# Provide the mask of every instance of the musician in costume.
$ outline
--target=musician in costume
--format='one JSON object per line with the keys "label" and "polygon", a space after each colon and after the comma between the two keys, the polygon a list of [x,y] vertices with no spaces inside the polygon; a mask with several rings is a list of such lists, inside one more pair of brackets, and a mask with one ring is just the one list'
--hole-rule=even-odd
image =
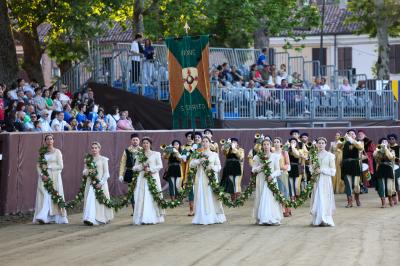
{"label": "musician in costume", "polygon": [[335,175],[333,178],[333,186],[334,192],[335,194],[344,193],[344,187],[345,187],[341,172],[342,158],[342,149],[338,147],[338,143],[340,138],[341,138],[341,134],[342,133],[338,132],[335,135],[335,141],[331,142],[330,151],[332,153],[335,155],[335,160],[336,170]]}
{"label": "musician in costume", "polygon": [[171,145],[164,147],[163,145],[161,148],[163,152],[163,157],[168,160],[168,166],[165,177],[169,185],[169,193],[172,200],[175,200],[178,193],[178,189],[181,183],[180,183],[183,171],[181,163],[182,159],[180,152],[181,152],[181,142],[178,140],[172,140]]}
{"label": "musician in costume", "polygon": [[306,157],[302,160],[303,170],[303,179],[302,177],[303,183],[303,187],[305,187],[310,179],[311,177],[311,175],[309,167],[310,167],[309,150],[312,146],[312,144],[309,140],[309,136],[308,133],[302,133],[300,136],[300,140],[302,144],[302,146],[303,156]]}
{"label": "musician in costume", "polygon": [[400,147],[397,143],[397,135],[395,134],[389,134],[387,137],[390,147],[394,152],[395,154],[394,174],[395,178],[395,186],[396,192],[393,196],[392,198],[394,202],[395,206],[399,200],[400,203],[400,166],[399,168],[400,162]]}
{"label": "musician in costume", "polygon": [[288,151],[290,163],[290,170],[288,171],[289,181],[289,195],[292,201],[295,201],[296,197],[296,196],[300,195],[301,182],[300,169],[301,165],[300,164],[301,154],[298,148],[298,143],[297,139],[293,138],[288,139],[289,145]]}
{"label": "musician in costume", "polygon": [[263,138],[262,138],[260,133],[256,133],[254,139],[254,144],[253,148],[249,151],[248,156],[247,156],[250,167],[252,167],[254,162],[253,159],[254,156],[261,151],[261,145]]}
{"label": "musician in costume", "polygon": [[[135,165],[135,161],[137,153],[142,149],[140,146],[140,139],[138,134],[134,133],[132,134],[131,135],[131,142],[129,146],[125,149],[121,157],[119,172],[119,181],[122,182],[129,184],[132,182],[133,174],[133,166]],[[133,210],[134,208],[134,195],[132,195],[131,202]]]}
{"label": "musician in costume", "polygon": [[210,145],[210,149],[211,151],[216,153],[219,154],[219,148],[218,143],[212,140],[213,134],[212,130],[210,129],[205,129],[203,132],[203,136],[204,136],[208,137],[211,141]]}
{"label": "musician in costume", "polygon": [[[194,143],[195,135],[196,134],[191,131],[185,133],[186,140],[186,144],[183,147],[181,154],[183,174],[182,181],[180,186],[183,187],[183,186],[187,181],[188,176],[190,167],[189,168],[190,162],[190,158],[192,151]],[[188,200],[189,198],[189,211],[188,216],[193,216],[194,214],[194,204],[193,206],[194,196],[193,189],[191,189],[189,193]]]}
{"label": "musician in costume", "polygon": [[340,139],[337,145],[343,150],[342,171],[342,177],[345,183],[345,192],[347,196],[347,204],[346,208],[353,207],[353,199],[352,195],[354,191],[354,195],[357,205],[357,206],[361,206],[360,197],[360,178],[362,173],[361,170],[361,154],[363,150],[363,143],[356,140],[356,131],[352,129],[348,130],[343,139]]}
{"label": "musician in costume", "polygon": [[225,167],[224,165],[221,181],[221,185],[224,189],[225,192],[231,194],[232,201],[236,200],[236,198],[240,195],[241,191],[241,183],[243,172],[243,168],[244,150],[239,147],[238,140],[237,138],[231,138],[220,144],[222,145],[222,150],[226,158]]}
{"label": "musician in costume", "polygon": [[[358,140],[362,142],[363,144],[362,163],[367,164],[368,166],[368,171],[370,175],[374,175],[374,168],[375,170],[374,163],[374,159],[373,154],[375,150],[375,145],[372,140],[367,137],[366,133],[362,130],[358,130],[357,136]],[[362,181],[364,188],[365,192],[368,192],[368,187],[370,186],[369,181],[370,176],[366,175],[363,175]]]}
{"label": "musician in costume", "polygon": [[[298,162],[299,166],[298,168],[299,170],[299,174],[297,179],[296,179],[298,183],[297,188],[298,186],[298,191],[295,195],[299,195],[302,188],[303,187],[304,189],[305,185],[304,182],[306,182],[305,173],[305,168],[306,160],[308,156],[308,152],[305,146],[301,140],[300,138],[300,134],[299,130],[295,129],[290,131],[290,134],[291,138],[296,140],[297,141],[297,145],[296,147],[299,153],[299,158]],[[308,135],[303,137],[308,140]],[[304,180],[303,184],[302,180]]]}
{"label": "musician in costume", "polygon": [[376,188],[381,199],[382,204],[381,208],[386,208],[386,198],[388,198],[390,206],[394,206],[392,198],[396,191],[395,189],[394,176],[394,170],[395,154],[394,150],[390,149],[387,137],[379,140],[379,144],[376,148],[373,154],[377,164],[376,178],[377,184]]}

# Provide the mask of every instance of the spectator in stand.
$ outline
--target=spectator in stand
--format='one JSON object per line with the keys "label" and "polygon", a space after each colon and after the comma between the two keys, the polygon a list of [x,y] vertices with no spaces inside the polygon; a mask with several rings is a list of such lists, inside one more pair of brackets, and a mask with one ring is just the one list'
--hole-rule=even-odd
{"label": "spectator in stand", "polygon": [[21,111],[25,112],[26,107],[24,103],[22,102],[17,102],[16,109],[17,112]]}
{"label": "spectator in stand", "polygon": [[283,74],[281,70],[278,70],[277,73],[275,80],[276,87],[277,86],[279,86],[280,85],[282,80],[287,78],[283,75]]}
{"label": "spectator in stand", "polygon": [[98,118],[98,107],[97,105],[93,105],[89,110],[87,117],[92,123],[94,126],[94,124],[97,120]]}
{"label": "spectator in stand", "polygon": [[120,118],[118,122],[117,123],[117,130],[134,130],[133,125],[132,127],[132,123],[128,118],[128,111],[122,111],[120,114]]}
{"label": "spectator in stand", "polygon": [[38,120],[40,123],[40,127],[42,132],[51,132],[52,130],[51,126],[50,125],[50,118],[49,111],[45,109],[41,112],[41,116]]}
{"label": "spectator in stand", "polygon": [[72,118],[70,122],[71,130],[74,131],[79,131],[78,123],[76,119],[74,118]]}
{"label": "spectator in stand", "polygon": [[262,80],[261,84],[264,86],[268,85],[268,82],[270,78],[270,66],[268,65],[264,65],[262,69],[260,70],[259,71],[261,75]]}
{"label": "spectator in stand", "polygon": [[30,116],[31,114],[35,114],[36,112],[34,105],[30,104],[26,106],[25,110],[26,114]]}
{"label": "spectator in stand", "polygon": [[102,124],[98,121],[96,121],[93,126],[93,131],[103,131],[101,125]]}
{"label": "spectator in stand", "polygon": [[256,64],[254,64],[250,66],[250,69],[249,80],[252,80],[256,83],[262,84],[263,80],[263,79],[260,72],[255,68],[257,68]]}
{"label": "spectator in stand", "polygon": [[235,82],[239,84],[237,85],[242,85],[244,80],[244,79],[241,72],[237,68],[235,65],[232,65],[231,70],[231,75],[234,83]]}
{"label": "spectator in stand", "polygon": [[343,83],[340,87],[340,90],[343,91],[344,94],[349,95],[353,95],[352,88],[347,78],[345,78],[343,79]]}
{"label": "spectator in stand", "polygon": [[70,128],[69,124],[65,121],[64,120],[64,113],[62,112],[54,111],[55,113],[56,118],[53,119],[51,123],[51,127],[53,131],[59,132],[61,131],[65,131],[65,129],[66,127],[68,131]]}
{"label": "spectator in stand", "polygon": [[7,91],[7,97],[11,100],[18,100],[17,91],[17,86],[16,84],[12,84],[10,90]]}
{"label": "spectator in stand", "polygon": [[292,75],[292,86],[296,88],[302,88],[303,86],[303,80],[301,80],[301,74],[296,72],[295,71]]}
{"label": "spectator in stand", "polygon": [[30,114],[30,116],[27,114],[25,115],[26,119],[25,118],[24,125],[25,131],[34,131],[35,127],[33,123],[38,121],[37,119],[37,115],[35,113],[31,113],[33,114]]}
{"label": "spectator in stand", "polygon": [[329,85],[326,84],[326,78],[322,77],[321,80],[320,88],[323,93],[324,96],[328,95],[330,90],[331,90],[329,86]]}
{"label": "spectator in stand", "polygon": [[99,122],[101,127],[102,131],[104,131],[108,130],[108,126],[106,122],[105,121],[105,115],[104,110],[103,108],[99,108],[97,120],[96,122]]}
{"label": "spectator in stand", "polygon": [[63,111],[63,107],[61,102],[60,99],[60,92],[56,91],[54,91],[52,95],[53,104],[54,106],[54,110],[58,112],[62,112]]}
{"label": "spectator in stand", "polygon": [[141,43],[142,41],[142,34],[138,33],[139,34],[136,34],[134,39],[131,45],[130,55],[132,55],[132,65],[131,72],[132,80],[131,80],[133,84],[136,84],[140,82],[140,69],[141,59],[144,55],[144,50]]}
{"label": "spectator in stand", "polygon": [[265,65],[266,65],[270,64],[268,62],[268,50],[267,48],[263,48],[262,51],[257,60],[257,63],[256,63],[259,70],[263,69]]}
{"label": "spectator in stand", "polygon": [[81,127],[78,124],[78,129],[79,127],[81,131],[91,131],[92,129],[92,124],[90,120],[85,120],[87,121],[84,121]]}
{"label": "spectator in stand", "polygon": [[366,104],[370,102],[369,94],[368,94],[366,86],[365,80],[359,80],[358,83],[355,94],[357,105],[358,106],[362,107]]}
{"label": "spectator in stand", "polygon": [[45,108],[46,110],[46,102],[44,98],[42,96],[42,89],[40,88],[36,88],[35,91],[35,97],[33,98],[33,102],[38,113],[42,112]]}
{"label": "spectator in stand", "polygon": [[116,131],[117,129],[117,124],[120,119],[119,110],[120,109],[116,106],[114,106],[111,108],[111,112],[106,116],[106,122],[108,126],[108,130],[111,131]]}
{"label": "spectator in stand", "polygon": [[86,111],[86,105],[84,104],[79,104],[78,109],[79,109],[79,113],[76,116],[76,120],[77,120],[79,125],[83,125],[83,122],[87,120],[88,120],[85,113]]}
{"label": "spectator in stand", "polygon": [[233,78],[231,74],[230,68],[228,63],[224,62],[222,65],[222,78],[223,80],[228,82],[231,83],[233,82]]}
{"label": "spectator in stand", "polygon": [[[279,70],[281,73],[281,75],[283,79],[287,79],[288,78],[287,69],[285,64],[281,64],[280,66],[280,70]],[[280,83],[279,81],[279,83],[277,82],[279,85]],[[289,79],[288,82],[290,83]]]}
{"label": "spectator in stand", "polygon": [[25,112],[21,111],[17,111],[16,114],[16,119],[14,124],[15,128],[15,131],[23,132],[25,128],[24,125],[25,116]]}
{"label": "spectator in stand", "polygon": [[67,103],[66,103],[63,108],[64,116],[64,120],[68,123],[70,122],[73,117],[72,118],[71,111],[71,106]]}
{"label": "spectator in stand", "polygon": [[24,93],[22,89],[18,89],[17,94],[17,99],[19,102],[23,102],[24,104],[28,104],[28,100]]}
{"label": "spectator in stand", "polygon": [[60,95],[59,99],[62,105],[65,106],[67,104],[71,104],[71,97],[72,95],[69,91],[68,93],[68,88],[65,84],[61,85]]}
{"label": "spectator in stand", "polygon": [[81,103],[83,103],[83,96],[81,92],[77,92],[76,94],[75,92],[72,102],[71,106],[74,110],[74,107],[80,104]]}
{"label": "spectator in stand", "polygon": [[36,132],[42,132],[41,125],[41,124],[39,120],[37,120],[33,123],[34,127],[33,131]]}
{"label": "spectator in stand", "polygon": [[34,104],[33,96],[35,95],[29,90],[27,91],[26,91],[25,95],[27,104]]}
{"label": "spectator in stand", "polygon": [[145,85],[149,85],[152,83],[152,79],[154,71],[154,57],[155,51],[154,47],[153,47],[150,39],[146,39],[144,42],[144,54],[145,60],[143,63],[143,74],[144,72],[143,78],[144,78],[143,82]]}
{"label": "spectator in stand", "polygon": [[43,96],[45,100],[46,104],[46,108],[49,112],[49,116],[51,117],[51,115],[54,109],[53,101],[50,96],[50,91],[49,89],[45,89],[43,92]]}

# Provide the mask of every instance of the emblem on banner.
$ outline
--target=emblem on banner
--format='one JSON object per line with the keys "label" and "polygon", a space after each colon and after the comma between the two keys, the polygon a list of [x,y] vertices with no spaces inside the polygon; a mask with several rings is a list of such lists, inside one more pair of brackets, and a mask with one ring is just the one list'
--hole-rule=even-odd
{"label": "emblem on banner", "polygon": [[191,67],[186,68],[182,69],[182,74],[184,86],[186,90],[191,94],[196,87],[198,82],[198,72],[197,68]]}

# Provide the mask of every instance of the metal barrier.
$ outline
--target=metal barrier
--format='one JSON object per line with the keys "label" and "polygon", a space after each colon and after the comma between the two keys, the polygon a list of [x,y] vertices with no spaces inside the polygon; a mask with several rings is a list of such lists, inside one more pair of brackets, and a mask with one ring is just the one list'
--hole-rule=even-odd
{"label": "metal barrier", "polygon": [[234,49],[234,51],[236,59],[236,63],[239,68],[244,66],[248,68],[257,61],[259,54],[260,56],[261,50],[259,49]]}
{"label": "metal barrier", "polygon": [[321,68],[320,63],[318,60],[315,60],[311,61],[305,61],[304,64],[304,80],[309,82],[312,83],[316,78],[320,78],[321,76]]}
{"label": "metal barrier", "polygon": [[209,50],[209,62],[210,66],[214,66],[221,65],[224,63],[237,64],[236,59],[236,57],[233,49],[231,48],[216,48],[210,47]]}
{"label": "metal barrier", "polygon": [[215,103],[218,109],[215,111],[220,119],[258,119],[281,120],[310,120],[314,121],[371,119],[376,120],[394,120],[397,116],[396,112],[398,103],[394,99],[393,94],[391,90],[374,91],[365,90],[341,91],[336,90],[326,91],[303,89],[266,89],[262,88],[252,89],[241,87],[225,87],[218,90],[221,92],[219,103],[217,95]]}
{"label": "metal barrier", "polygon": [[289,64],[288,66],[289,76],[291,76],[295,73],[297,73],[301,75],[301,79],[304,79],[304,57],[300,56],[295,56],[297,57],[289,57],[288,60]]}
{"label": "metal barrier", "polygon": [[280,69],[280,67],[283,63],[286,67],[286,69],[288,68],[289,64],[289,53],[285,52],[275,52],[274,55],[274,62],[276,66],[277,69]]}

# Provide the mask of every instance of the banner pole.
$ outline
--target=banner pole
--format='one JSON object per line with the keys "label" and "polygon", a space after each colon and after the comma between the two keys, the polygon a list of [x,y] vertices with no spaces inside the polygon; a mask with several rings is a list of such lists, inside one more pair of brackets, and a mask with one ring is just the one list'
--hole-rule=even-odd
{"label": "banner pole", "polygon": [[[196,127],[194,121],[192,107],[193,109],[192,104],[192,91],[189,96],[190,108],[190,112],[191,122],[191,126],[193,130],[193,134],[195,133]],[[190,28],[186,20],[184,27],[185,33],[186,33],[186,37],[189,37],[188,32]]]}

